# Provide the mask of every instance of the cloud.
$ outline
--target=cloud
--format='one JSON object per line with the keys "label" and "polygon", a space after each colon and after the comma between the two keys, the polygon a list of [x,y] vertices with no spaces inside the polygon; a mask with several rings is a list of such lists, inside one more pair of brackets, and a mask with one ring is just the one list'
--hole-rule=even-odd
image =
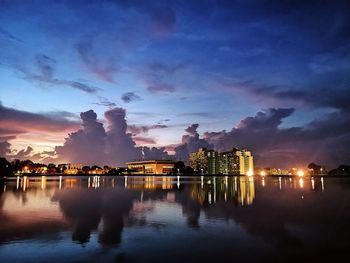
{"label": "cloud", "polygon": [[149,86],[148,86],[147,90],[152,93],[171,93],[175,92],[176,89],[175,88],[173,85],[164,83],[160,83],[162,84],[156,84]]}
{"label": "cloud", "polygon": [[[63,146],[57,146],[56,151],[59,159],[74,163],[97,164],[101,165],[106,164],[112,165],[125,166],[125,162],[142,159],[140,157],[149,158],[148,153],[154,154],[155,150],[147,150],[147,147],[142,147],[144,156],[140,147],[137,147],[135,142],[150,144],[155,144],[154,140],[136,136],[135,139],[131,134],[127,132],[128,126],[126,120],[126,113],[125,109],[116,107],[105,112],[104,116],[106,121],[106,130],[102,123],[98,122],[96,113],[91,110],[81,113],[82,126],[79,130],[68,135]],[[163,125],[155,125],[141,129],[145,130],[159,128]],[[167,153],[163,152],[163,156],[167,156]],[[163,148],[158,151],[164,151]]]}
{"label": "cloud", "polygon": [[[260,84],[252,80],[228,83],[221,83],[223,88],[229,91],[234,91],[245,92],[264,99],[275,99],[275,103],[288,101],[293,102],[301,102],[307,105],[318,108],[332,108],[340,110],[349,111],[350,107],[348,102],[350,99],[350,95],[347,91],[350,80],[348,77],[342,74],[335,74],[324,74],[318,79],[313,79],[310,76],[310,83],[305,87],[302,86],[294,88],[288,86]],[[317,92],[312,86],[318,86]]]}
{"label": "cloud", "polygon": [[191,125],[185,129],[186,132],[193,136],[196,136],[197,134],[197,130],[199,126],[199,124],[193,124]]}
{"label": "cloud", "polygon": [[80,40],[76,47],[76,48],[81,59],[88,71],[98,77],[98,78],[107,82],[114,83],[114,76],[118,71],[117,64],[114,58],[110,56],[108,60],[103,60],[97,56],[94,50],[94,40],[97,35],[93,34],[94,35],[89,35]]}
{"label": "cloud", "polygon": [[39,72],[35,73],[31,72],[22,65],[15,65],[15,68],[24,75],[24,79],[35,82],[41,84],[47,84],[55,86],[65,86],[70,87],[74,89],[82,91],[86,93],[93,94],[100,90],[99,88],[80,82],[64,79],[60,79],[55,77],[56,69],[56,60],[47,56],[43,54],[38,54],[35,58],[35,64]]}
{"label": "cloud", "polygon": [[10,148],[11,144],[9,142],[5,141],[0,141],[0,157],[5,157],[11,152]]}
{"label": "cloud", "polygon": [[350,122],[350,114],[347,112],[339,111],[326,115],[322,118],[311,121],[303,127],[280,127],[284,120],[293,114],[295,110],[292,108],[271,108],[258,112],[255,116],[242,119],[238,124],[229,131],[224,130],[217,132],[205,132],[201,140],[197,131],[199,124],[193,124],[184,130],[188,133],[183,135],[181,144],[171,146],[175,149],[176,158],[179,160],[187,161],[190,153],[197,151],[200,147],[204,147],[221,151],[225,151],[233,147],[251,150],[255,158],[255,165],[257,166],[286,168],[306,166],[309,162],[314,162],[333,167],[350,162],[350,145],[347,139],[350,135],[350,126],[346,124]]}
{"label": "cloud", "polygon": [[34,149],[31,147],[29,146],[25,149],[23,149],[16,153],[17,154],[10,156],[14,159],[18,159],[22,160],[25,159],[29,159],[33,156],[30,155],[32,154]]}
{"label": "cloud", "polygon": [[154,62],[150,64],[148,66],[151,72],[168,76],[171,75],[172,75],[183,69],[184,69],[189,66],[188,65],[187,63],[178,63],[173,65],[169,64],[166,64],[158,62]]}
{"label": "cloud", "polygon": [[[170,159],[168,154],[166,153],[165,148],[165,147],[158,148],[156,147],[142,147],[142,155],[144,159],[148,160],[152,159],[155,160]],[[149,144],[151,144],[150,142]]]}
{"label": "cloud", "polygon": [[1,27],[0,28],[0,38],[16,42],[20,42],[23,43],[23,41],[15,36],[5,29]]}
{"label": "cloud", "polygon": [[141,133],[146,133],[150,130],[155,129],[161,129],[168,128],[168,126],[166,125],[161,124],[157,124],[155,125],[128,125],[128,126],[127,130],[133,135],[137,135]]}
{"label": "cloud", "polygon": [[179,116],[192,116],[199,117],[212,118],[216,118],[215,114],[214,113],[206,112],[187,112],[185,113],[180,113],[176,115]]}
{"label": "cloud", "polygon": [[134,136],[132,137],[136,144],[141,145],[147,144],[150,145],[155,145],[157,144],[155,140],[155,139],[147,137],[139,136]]}
{"label": "cloud", "polygon": [[350,114],[343,112],[338,112],[330,114],[319,120],[315,120],[311,122],[304,127],[281,128],[280,125],[284,119],[292,115],[295,109],[279,109],[271,108],[264,111],[259,112],[253,117],[248,117],[242,120],[236,127],[229,131],[213,132],[206,132],[203,137],[218,150],[223,151],[232,147],[247,148],[251,150],[255,156],[258,165],[293,167],[297,165],[306,165],[313,161],[332,166],[336,166],[342,163],[348,163],[350,160],[347,154],[349,146],[344,139],[350,135],[350,129],[345,125],[350,119]]}
{"label": "cloud", "polygon": [[78,122],[70,120],[60,114],[53,114],[52,112],[46,113],[33,113],[25,111],[18,110],[11,108],[5,107],[0,102],[0,123],[1,127],[11,127],[10,129],[6,128],[1,129],[0,134],[13,135],[35,131],[45,132],[70,131],[78,126]]}
{"label": "cloud", "polygon": [[188,68],[189,64],[184,62],[176,63],[172,63],[174,64],[169,63],[153,62],[148,65],[138,72],[140,78],[144,81],[148,91],[152,93],[172,93],[176,91],[176,87],[173,83],[176,78],[182,76],[181,73],[184,69]]}
{"label": "cloud", "polygon": [[187,134],[182,136],[182,144],[176,147],[175,148],[175,155],[177,160],[180,160],[186,162],[188,161],[189,155],[190,153],[198,151],[199,148],[212,148],[213,146],[203,139],[200,139],[197,130],[199,126],[199,124],[193,124],[188,127],[185,130]]}
{"label": "cloud", "polygon": [[163,7],[159,7],[155,9],[151,12],[151,19],[153,23],[154,30],[158,33],[167,33],[172,30],[175,24],[176,20],[176,16],[175,11],[171,7],[165,6]]}
{"label": "cloud", "polygon": [[115,108],[105,112],[105,117],[108,124],[108,129],[106,135],[106,151],[108,156],[113,159],[120,165],[124,165],[125,162],[140,158],[140,150],[135,148],[135,143],[132,139],[131,134],[127,134],[127,123],[125,118],[126,114],[125,110],[121,108]]}
{"label": "cloud", "polygon": [[59,159],[67,161],[74,163],[99,164],[105,160],[105,140],[106,134],[102,124],[97,121],[97,116],[95,112],[90,110],[80,114],[82,122],[81,128],[79,130],[68,135],[63,146],[57,146],[55,149],[59,158]]}
{"label": "cloud", "polygon": [[87,93],[96,93],[99,89],[97,87],[91,86],[88,85],[80,82],[74,81],[68,81],[62,80],[57,82],[56,83],[56,84],[60,83],[65,84],[71,87]]}
{"label": "cloud", "polygon": [[112,108],[110,107],[115,107],[116,105],[117,104],[107,98],[100,96],[99,95],[99,99],[100,101],[98,102],[92,103],[96,105],[109,107]]}
{"label": "cloud", "polygon": [[55,67],[56,61],[53,59],[47,56],[42,54],[38,54],[35,58],[36,64],[41,74],[40,74],[44,79],[48,79],[48,80],[52,79],[55,71]]}
{"label": "cloud", "polygon": [[255,117],[248,117],[240,121],[238,128],[239,129],[259,130],[275,128],[279,126],[282,122],[282,118],[283,119],[291,115],[294,111],[294,109],[292,108],[282,109],[284,108],[276,109],[272,108],[262,112],[258,112]]}
{"label": "cloud", "polygon": [[133,92],[127,92],[123,94],[121,98],[125,103],[129,103],[136,100],[141,100],[141,97],[136,94]]}

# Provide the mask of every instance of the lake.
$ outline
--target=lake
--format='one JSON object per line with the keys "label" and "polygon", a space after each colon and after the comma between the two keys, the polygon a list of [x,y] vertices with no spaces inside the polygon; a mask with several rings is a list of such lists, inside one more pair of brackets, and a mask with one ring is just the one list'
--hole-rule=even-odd
{"label": "lake", "polygon": [[248,262],[260,261],[287,262],[313,262],[317,260],[329,260],[334,261],[348,255],[350,244],[350,178],[300,178],[205,177],[157,177],[151,176],[141,177],[125,176],[113,177],[94,176],[86,177],[46,177],[15,178],[1,183],[0,200],[0,262],[182,262],[218,262],[223,261]]}

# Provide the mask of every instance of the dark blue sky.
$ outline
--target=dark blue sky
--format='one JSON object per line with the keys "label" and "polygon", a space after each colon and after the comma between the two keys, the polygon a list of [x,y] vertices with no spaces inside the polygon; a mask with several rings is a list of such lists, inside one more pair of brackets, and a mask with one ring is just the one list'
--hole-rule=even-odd
{"label": "dark blue sky", "polygon": [[[31,146],[30,154],[55,151],[55,146],[63,144],[69,132],[78,131],[80,122],[79,113],[92,109],[108,131],[108,122],[103,113],[116,107],[125,109],[128,129],[137,145],[166,146],[170,149],[187,139],[181,139],[185,129],[192,124],[200,124],[196,132],[217,150],[236,145],[253,149],[261,165],[275,165],[272,159],[285,161],[290,166],[315,160],[331,164],[349,161],[349,136],[350,30],[350,5],[348,1],[285,1],[281,0],[243,1],[33,1],[0,0],[0,91],[1,97],[0,138],[8,155],[16,155],[20,149]],[[261,124],[249,127],[251,119]]]}

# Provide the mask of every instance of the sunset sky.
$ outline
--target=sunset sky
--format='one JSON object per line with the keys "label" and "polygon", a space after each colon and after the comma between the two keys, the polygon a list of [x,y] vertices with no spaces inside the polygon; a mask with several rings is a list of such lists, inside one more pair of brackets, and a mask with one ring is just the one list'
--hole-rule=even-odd
{"label": "sunset sky", "polygon": [[[130,159],[138,159],[140,154],[137,146],[164,147],[159,150],[153,149],[148,157],[162,157],[176,152],[183,156],[203,146],[224,150],[234,146],[252,149],[257,165],[285,167],[316,162],[332,167],[350,161],[350,1],[294,1],[290,0],[234,1],[67,1],[34,1],[0,0],[0,155],[10,158],[32,158],[39,161],[74,161],[119,164]],[[87,152],[100,148],[92,154],[87,157]]]}

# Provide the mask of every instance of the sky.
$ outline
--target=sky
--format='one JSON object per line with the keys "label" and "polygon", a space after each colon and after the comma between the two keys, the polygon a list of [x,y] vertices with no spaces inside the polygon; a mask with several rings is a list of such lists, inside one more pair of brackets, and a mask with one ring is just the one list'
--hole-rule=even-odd
{"label": "sky", "polygon": [[256,165],[290,167],[315,162],[333,167],[350,162],[350,17],[350,5],[348,1],[249,0],[223,1],[118,1],[0,0],[0,155],[9,158],[32,159],[45,162],[76,162],[121,165],[126,161],[143,158],[168,158],[170,153],[185,161],[190,152],[206,147],[221,151],[236,147],[252,149]]}

